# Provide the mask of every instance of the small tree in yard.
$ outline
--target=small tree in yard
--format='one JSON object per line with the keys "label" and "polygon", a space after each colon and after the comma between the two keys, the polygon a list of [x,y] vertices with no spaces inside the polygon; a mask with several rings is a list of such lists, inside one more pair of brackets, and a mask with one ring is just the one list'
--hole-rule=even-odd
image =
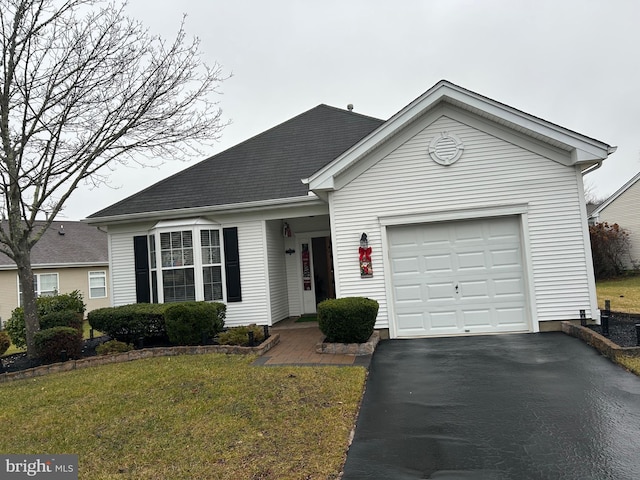
{"label": "small tree in yard", "polygon": [[[32,358],[35,354],[34,334],[39,330],[30,252],[80,183],[96,186],[107,183],[106,169],[117,163],[140,162],[140,154],[150,158],[182,158],[189,152],[197,153],[198,142],[216,140],[222,127],[221,112],[213,98],[217,88],[224,79],[217,64],[210,67],[201,62],[198,40],[188,41],[182,25],[171,43],[150,35],[140,23],[126,17],[121,6],[96,0],[0,0],[0,190],[3,206],[0,210],[0,251],[10,257],[17,265],[26,325],[27,351]],[[36,226],[36,216],[45,214],[47,219],[41,227]]]}
{"label": "small tree in yard", "polygon": [[625,258],[629,258],[630,252],[630,244],[628,232],[622,228],[617,223],[611,224],[604,222],[595,224],[589,226],[592,253],[594,268],[594,272],[597,279],[612,278],[622,273],[625,268]]}

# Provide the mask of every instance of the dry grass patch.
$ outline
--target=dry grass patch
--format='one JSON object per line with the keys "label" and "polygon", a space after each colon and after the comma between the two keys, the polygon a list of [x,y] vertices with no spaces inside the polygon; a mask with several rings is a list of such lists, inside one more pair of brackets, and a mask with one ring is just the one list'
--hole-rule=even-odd
{"label": "dry grass patch", "polygon": [[611,310],[614,311],[628,313],[640,313],[640,276],[634,276],[632,277],[625,277],[617,279],[598,281],[596,285],[597,289],[598,304],[599,308],[604,309],[606,299],[611,301]]}
{"label": "dry grass patch", "polygon": [[626,356],[622,357],[618,357],[617,360],[618,363],[637,375],[640,376],[640,357],[635,357]]}
{"label": "dry grass patch", "polygon": [[337,479],[345,458],[348,441],[364,386],[365,370],[359,367],[251,367],[254,357],[213,355],[155,358],[53,375],[0,386],[0,396],[3,400],[0,421],[6,434],[0,438],[0,451],[20,453],[78,453],[80,461],[79,477],[85,479],[172,479],[181,478],[214,479]]}

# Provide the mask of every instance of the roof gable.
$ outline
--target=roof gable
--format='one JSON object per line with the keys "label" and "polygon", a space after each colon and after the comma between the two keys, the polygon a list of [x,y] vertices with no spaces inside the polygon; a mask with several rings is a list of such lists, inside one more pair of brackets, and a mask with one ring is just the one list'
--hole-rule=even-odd
{"label": "roof gable", "polygon": [[554,149],[567,151],[568,164],[581,164],[588,166],[599,163],[616,150],[614,147],[559,126],[468,90],[446,81],[442,80],[340,156],[305,180],[313,191],[333,190],[350,181],[343,179],[337,184],[335,179],[341,175],[351,177],[360,171],[353,166],[382,145],[409,128],[418,119],[434,111],[442,104],[447,104],[460,111],[465,111],[526,137],[539,144],[544,144]]}
{"label": "roof gable", "polygon": [[[38,242],[34,246],[31,253],[31,262],[34,267],[53,266],[108,265],[108,251],[107,234],[94,226],[88,225],[82,222],[61,220],[53,222]],[[15,269],[17,265],[8,257],[0,252],[0,269]],[[45,223],[38,221],[34,228],[41,228]]]}
{"label": "roof gable", "polygon": [[640,172],[631,179],[619,189],[615,192],[606,200],[595,209],[589,216],[596,219],[600,212],[610,205],[640,180]]}
{"label": "roof gable", "polygon": [[287,121],[155,184],[140,192],[89,216],[89,219],[119,216],[129,216],[144,213],[269,201],[278,199],[308,196],[308,187],[300,181],[321,168],[384,122],[381,120],[325,105],[320,105]]}

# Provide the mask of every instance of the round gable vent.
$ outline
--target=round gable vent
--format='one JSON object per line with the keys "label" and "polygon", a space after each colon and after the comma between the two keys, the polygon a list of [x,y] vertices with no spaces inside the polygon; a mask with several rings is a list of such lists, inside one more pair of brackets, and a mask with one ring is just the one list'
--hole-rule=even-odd
{"label": "round gable vent", "polygon": [[455,135],[447,132],[442,132],[440,136],[435,137],[431,142],[429,148],[429,154],[436,163],[447,166],[456,162],[462,155],[464,148],[462,141]]}

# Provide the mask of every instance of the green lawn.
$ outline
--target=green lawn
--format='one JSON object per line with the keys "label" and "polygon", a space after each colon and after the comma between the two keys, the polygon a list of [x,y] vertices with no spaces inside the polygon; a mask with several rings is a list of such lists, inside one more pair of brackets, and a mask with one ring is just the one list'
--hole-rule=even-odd
{"label": "green lawn", "polygon": [[597,282],[597,290],[598,304],[599,308],[603,309],[605,305],[605,300],[610,300],[611,304],[611,310],[614,311],[628,313],[640,313],[640,276],[635,276],[609,280],[605,280]]}
{"label": "green lawn", "polygon": [[345,459],[348,442],[364,387],[366,373],[363,367],[254,367],[250,365],[255,357],[214,354],[148,359],[81,370],[0,385],[0,423],[5,434],[0,437],[0,453],[74,453],[79,455],[81,479],[336,479]]}

